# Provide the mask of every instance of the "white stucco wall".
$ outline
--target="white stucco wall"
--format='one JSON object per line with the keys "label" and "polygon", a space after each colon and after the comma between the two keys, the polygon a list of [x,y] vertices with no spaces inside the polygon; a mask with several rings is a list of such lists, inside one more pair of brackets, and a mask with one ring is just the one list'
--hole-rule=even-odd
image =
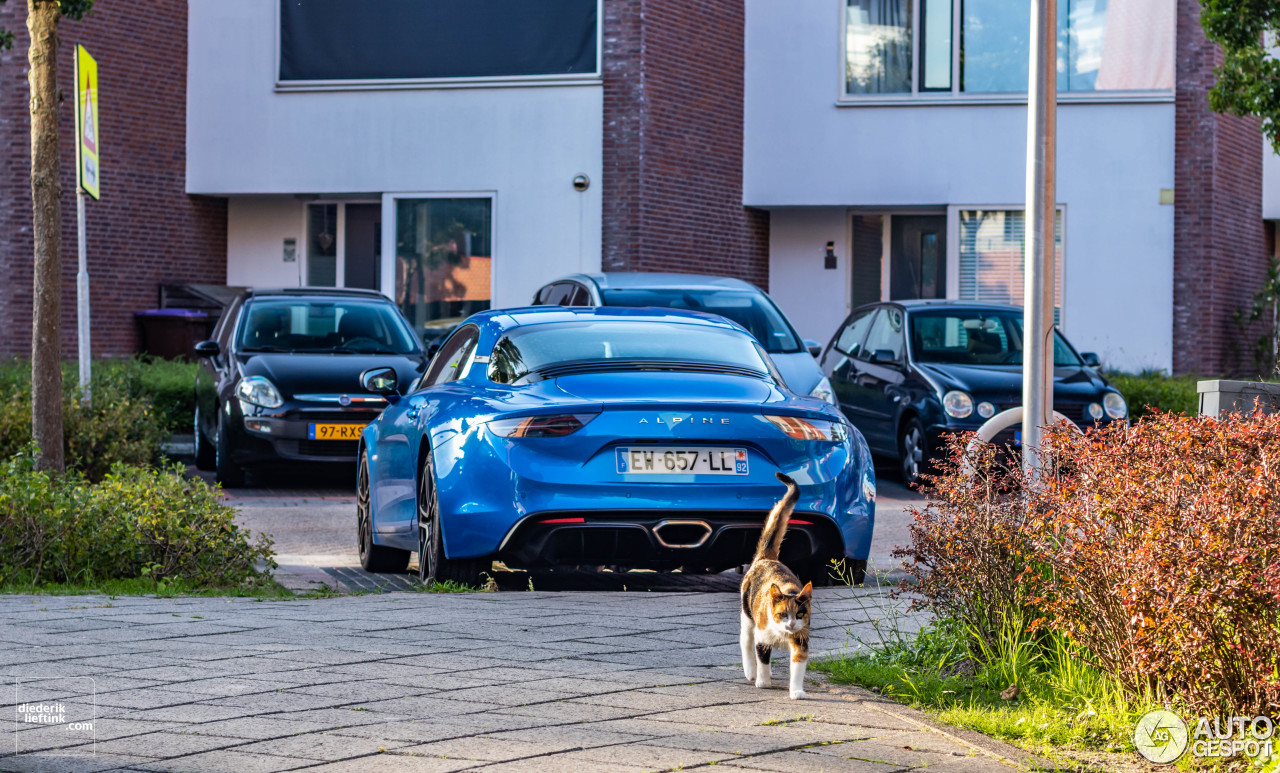
{"label": "white stucco wall", "polygon": [[[812,245],[836,238],[838,247],[847,247],[847,222],[838,237],[811,235],[799,207],[1006,206],[1025,200],[1026,105],[836,106],[841,84],[839,0],[746,0],[746,68],[744,122],[744,203],[771,209],[771,275],[801,286],[831,283]],[[1067,208],[1064,329],[1079,348],[1098,351],[1108,365],[1127,368],[1172,366],[1172,279],[1173,207],[1159,204],[1160,189],[1173,188],[1174,105],[1169,102],[1061,104],[1058,113],[1058,200]],[[780,305],[794,318],[838,321],[844,309],[822,313],[780,299]]]}
{"label": "white stucco wall", "polygon": [[[194,194],[228,195],[360,194],[364,196],[406,192],[495,195],[493,305],[524,304],[541,283],[561,273],[600,269],[602,86],[596,85],[487,88],[301,92],[278,92],[275,87],[276,16],[273,3],[262,0],[192,0],[189,5],[187,152],[187,191]],[[247,201],[234,204],[229,223],[228,277],[257,276],[259,271],[276,274],[257,264],[258,242],[271,242],[274,263],[280,263],[280,227],[264,225],[281,211],[267,208],[256,221]],[[581,172],[593,181],[585,194],[573,190],[571,179]]]}
{"label": "white stucco wall", "polygon": [[[228,202],[228,253],[234,260],[228,260],[227,284],[233,286],[270,287],[285,287],[302,286],[304,205],[291,197],[254,197],[231,197]],[[287,237],[295,239],[297,248],[294,262],[284,262],[284,241]]]}
{"label": "white stucco wall", "polygon": [[[825,346],[848,311],[850,279],[848,217],[844,208],[815,208],[773,210],[770,219],[770,253],[769,294],[785,312],[802,337],[815,340]],[[833,270],[824,269],[825,243],[833,240],[838,267]]]}
{"label": "white stucco wall", "polygon": [[1280,220],[1280,155],[1277,155],[1271,147],[1269,141],[1263,138],[1263,178],[1262,215],[1264,219]]}

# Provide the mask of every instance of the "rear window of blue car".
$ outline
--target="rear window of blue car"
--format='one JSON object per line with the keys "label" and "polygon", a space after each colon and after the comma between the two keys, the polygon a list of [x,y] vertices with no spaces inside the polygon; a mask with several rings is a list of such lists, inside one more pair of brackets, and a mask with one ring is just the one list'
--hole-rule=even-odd
{"label": "rear window of blue car", "polygon": [[732,372],[763,377],[774,372],[758,343],[740,331],[694,324],[678,324],[631,320],[594,320],[529,326],[515,329],[498,340],[491,355],[488,374],[491,381],[507,384],[536,379],[539,374],[549,377],[605,368],[648,370],[700,370],[707,366]]}
{"label": "rear window of blue car", "polygon": [[762,293],[747,290],[618,288],[602,290],[603,306],[671,308],[693,310],[717,314],[736,322],[750,332],[769,353],[794,353],[802,350],[800,342],[789,324],[773,304]]}

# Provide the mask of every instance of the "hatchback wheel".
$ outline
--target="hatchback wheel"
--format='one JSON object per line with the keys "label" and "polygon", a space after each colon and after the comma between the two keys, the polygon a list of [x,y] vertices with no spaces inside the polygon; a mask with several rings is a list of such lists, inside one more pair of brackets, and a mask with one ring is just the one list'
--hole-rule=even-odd
{"label": "hatchback wheel", "polygon": [[244,486],[246,482],[244,468],[232,461],[230,449],[230,421],[225,412],[219,410],[218,430],[215,449],[215,480],[225,488],[239,488]]}
{"label": "hatchback wheel", "polygon": [[367,456],[363,451],[360,456],[357,477],[357,524],[358,552],[361,565],[366,571],[378,573],[402,573],[407,569],[411,552],[374,544],[372,539],[371,492]]}
{"label": "hatchback wheel", "polygon": [[193,427],[195,465],[197,469],[205,471],[214,470],[216,465],[216,448],[205,438],[202,428],[202,417],[198,404],[195,409]]}
{"label": "hatchback wheel", "polygon": [[926,472],[929,454],[923,426],[919,420],[913,417],[904,422],[899,434],[899,444],[900,474],[903,482],[910,486],[918,485],[923,481],[921,476]]}
{"label": "hatchback wheel", "polygon": [[443,547],[443,537],[431,453],[427,452],[421,471],[417,501],[418,509],[418,576],[424,583],[452,581],[467,586],[478,586],[481,579],[481,573],[491,567],[492,562],[481,559],[447,559]]}

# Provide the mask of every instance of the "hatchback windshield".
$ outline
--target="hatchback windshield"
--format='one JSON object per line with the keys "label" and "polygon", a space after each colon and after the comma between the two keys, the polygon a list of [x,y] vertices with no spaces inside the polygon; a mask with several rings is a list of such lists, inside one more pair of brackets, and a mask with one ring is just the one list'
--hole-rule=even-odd
{"label": "hatchback windshield", "polygon": [[247,305],[238,340],[238,350],[244,352],[303,352],[381,354],[405,354],[417,352],[419,348],[410,331],[394,307],[387,303],[352,300],[323,301],[299,300],[253,300]]}
{"label": "hatchback windshield", "polygon": [[513,330],[497,342],[490,359],[489,376],[492,381],[511,384],[543,371],[557,375],[604,368],[624,370],[681,370],[695,366],[748,371],[763,377],[772,372],[758,344],[738,331],[693,324],[675,324],[645,321],[597,320],[587,322],[535,325]]}
{"label": "hatchback windshield", "polygon": [[732,320],[746,329],[760,342],[768,353],[792,353],[801,351],[801,346],[792,330],[781,314],[767,299],[757,292],[734,290],[704,290],[621,288],[602,290],[602,304],[607,306],[672,308],[694,310],[718,314]]}
{"label": "hatchback windshield", "polygon": [[[986,365],[1013,365],[1022,363],[1022,314],[1009,311],[956,310],[915,312],[909,316],[914,358],[920,363]],[[1055,331],[1054,366],[1081,366],[1081,360],[1061,336]]]}

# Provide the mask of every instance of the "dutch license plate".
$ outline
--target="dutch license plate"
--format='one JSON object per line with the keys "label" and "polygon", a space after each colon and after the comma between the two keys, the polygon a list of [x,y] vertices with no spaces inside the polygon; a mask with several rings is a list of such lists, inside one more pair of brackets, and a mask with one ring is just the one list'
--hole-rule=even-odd
{"label": "dutch license plate", "polygon": [[308,438],[312,440],[358,440],[365,425],[361,424],[348,424],[314,423],[309,425]]}
{"label": "dutch license plate", "polygon": [[748,450],[741,448],[665,447],[626,447],[616,449],[616,471],[621,474],[651,474],[748,475]]}

